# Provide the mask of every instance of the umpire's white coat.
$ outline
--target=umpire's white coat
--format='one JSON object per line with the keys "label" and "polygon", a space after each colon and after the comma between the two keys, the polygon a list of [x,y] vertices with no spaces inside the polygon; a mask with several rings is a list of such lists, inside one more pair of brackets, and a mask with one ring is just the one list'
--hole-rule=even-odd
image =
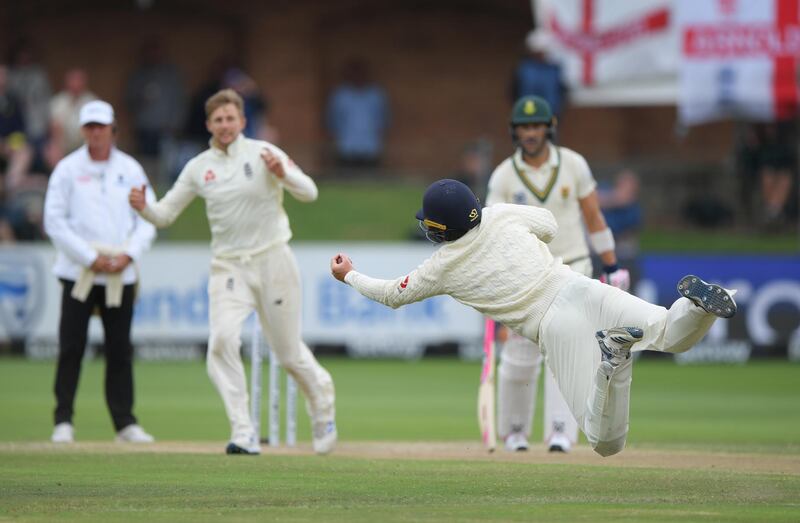
{"label": "umpire's white coat", "polygon": [[552,256],[544,242],[549,242],[555,235],[557,228],[553,215],[545,209],[511,204],[497,204],[484,209],[481,224],[458,240],[445,244],[409,275],[393,280],[374,279],[352,270],[344,280],[367,297],[395,308],[436,295],[446,294],[503,324],[540,345],[570,409],[592,445],[604,456],[621,450],[628,430],[628,398],[630,387],[630,366],[612,379],[612,393],[601,418],[587,415],[587,402],[594,387],[601,356],[595,336],[595,331],[621,326],[642,328],[644,338],[633,346],[633,350],[652,350],[670,352],[685,352],[706,333],[716,318],[684,298],[679,298],[669,310],[649,303],[618,289],[574,272]]}
{"label": "umpire's white coat", "polygon": [[[128,194],[131,188],[147,184],[147,178],[140,164],[134,158],[112,146],[109,160],[102,162],[92,161],[86,144],[60,160],[49,179],[44,207],[44,228],[59,252],[52,270],[57,277],[76,282],[84,269],[92,265],[98,255],[97,245],[120,248],[136,262],[149,247],[155,237],[155,227],[138,217],[128,203]],[[137,282],[137,272],[134,264],[129,264],[121,274],[124,285]],[[99,273],[94,276],[94,284],[105,285],[107,275]],[[145,196],[148,202],[154,201],[154,194],[149,188]]]}
{"label": "umpire's white coat", "polygon": [[[318,195],[316,185],[282,150],[266,142],[248,139],[240,135],[225,152],[212,146],[188,163],[168,193],[157,203],[146,207],[140,215],[160,227],[170,225],[196,195],[204,198],[212,237],[212,259],[208,289],[210,300],[209,322],[210,332],[207,366],[209,375],[221,394],[232,426],[232,441],[244,441],[253,431],[248,406],[247,384],[240,354],[242,324],[254,308],[257,312],[266,338],[281,364],[296,380],[307,400],[307,408],[314,421],[334,420],[334,396],[332,378],[318,363],[301,338],[301,294],[299,270],[287,242],[292,237],[288,219],[282,205],[284,188],[300,201],[314,201]],[[281,159],[286,175],[282,180],[270,173],[259,154],[266,148]]]}

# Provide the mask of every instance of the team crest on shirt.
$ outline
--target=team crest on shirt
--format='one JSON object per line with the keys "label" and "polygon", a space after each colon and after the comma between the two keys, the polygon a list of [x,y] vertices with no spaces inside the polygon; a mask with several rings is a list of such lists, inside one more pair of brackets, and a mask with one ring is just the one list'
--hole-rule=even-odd
{"label": "team crest on shirt", "polygon": [[527,203],[527,200],[526,195],[524,192],[520,191],[513,194],[513,198],[512,196],[513,203],[518,204],[523,204]]}
{"label": "team crest on shirt", "polygon": [[204,183],[207,184],[214,182],[216,180],[216,176],[214,172],[210,169],[208,169],[205,174],[204,177]]}
{"label": "team crest on shirt", "polygon": [[403,292],[407,287],[409,280],[409,276],[406,276],[402,282],[398,285],[398,290],[399,292]]}
{"label": "team crest on shirt", "polygon": [[562,186],[561,189],[561,195],[563,199],[567,199],[569,197],[570,193],[570,188],[567,186]]}
{"label": "team crest on shirt", "polygon": [[252,179],[253,175],[253,171],[252,166],[248,163],[250,162],[246,162],[244,165],[244,173],[247,179]]}

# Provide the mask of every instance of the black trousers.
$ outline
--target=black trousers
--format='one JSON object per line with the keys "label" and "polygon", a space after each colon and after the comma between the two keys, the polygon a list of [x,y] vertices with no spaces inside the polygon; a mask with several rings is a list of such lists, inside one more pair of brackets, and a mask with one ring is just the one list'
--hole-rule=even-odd
{"label": "black trousers", "polygon": [[54,415],[55,424],[72,421],[75,394],[77,390],[87,339],[89,321],[95,308],[99,309],[104,331],[104,346],[106,362],[105,373],[105,396],[115,429],[120,430],[137,421],[132,412],[134,399],[133,384],[133,350],[130,338],[134,296],[134,285],[124,285],[121,307],[112,308],[106,307],[105,286],[94,285],[84,303],[71,297],[74,281],[61,280],[63,287],[59,333],[59,353],[54,390],[57,403]]}

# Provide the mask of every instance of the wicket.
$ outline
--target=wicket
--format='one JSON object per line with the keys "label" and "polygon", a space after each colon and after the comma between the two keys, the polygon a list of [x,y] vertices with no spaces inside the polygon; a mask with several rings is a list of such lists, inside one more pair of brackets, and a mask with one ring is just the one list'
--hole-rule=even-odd
{"label": "wicket", "polygon": [[[251,342],[251,417],[255,431],[261,438],[261,406],[262,388],[263,336],[258,319],[254,317]],[[281,401],[280,378],[280,365],[272,351],[268,349],[269,367],[269,434],[266,441],[261,440],[271,446],[275,447],[280,445],[280,419]],[[297,418],[297,386],[295,380],[287,374],[286,379],[286,392],[285,431],[286,445],[293,448],[296,444]]]}

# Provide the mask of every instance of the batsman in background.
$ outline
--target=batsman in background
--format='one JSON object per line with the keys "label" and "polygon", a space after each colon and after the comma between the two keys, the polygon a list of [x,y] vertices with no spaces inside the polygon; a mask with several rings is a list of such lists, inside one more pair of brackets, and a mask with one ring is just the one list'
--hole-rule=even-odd
{"label": "batsman in background", "polygon": [[209,149],[189,161],[168,193],[157,203],[145,202],[145,187],[131,189],[129,203],[147,220],[159,227],[169,226],[196,196],[204,198],[211,234],[212,255],[208,291],[210,302],[207,371],[222,397],[232,430],[231,440],[226,449],[227,454],[260,454],[259,435],[255,433],[248,406],[247,384],[240,352],[242,324],[255,308],[268,342],[281,365],[296,381],[303,392],[312,424],[314,450],[320,454],[331,452],[337,439],[333,380],[301,339],[301,282],[296,260],[288,245],[291,234],[288,218],[282,206],[284,189],[301,202],[314,202],[318,193],[315,183],[279,148],[266,142],[249,139],[242,134],[245,124],[242,98],[234,91],[225,89],[211,96],[206,103],[207,128],[212,136]]}
{"label": "batsman in background", "polygon": [[[572,150],[551,143],[557,122],[547,101],[542,97],[530,95],[515,101],[510,118],[510,131],[517,150],[496,168],[489,179],[486,204],[511,203],[543,207],[553,214],[558,225],[558,233],[548,245],[551,253],[576,272],[592,277],[593,268],[584,230],[585,223],[592,250],[598,254],[603,264],[601,280],[623,290],[628,290],[630,282],[628,270],[618,268],[613,235],[601,213],[596,190],[596,182],[584,157]],[[543,358],[538,346],[521,336],[510,333],[503,347],[498,373],[498,435],[504,440],[506,451],[527,451]],[[568,452],[577,441],[578,427],[550,372],[545,369],[544,402],[544,440],[550,451]]]}
{"label": "batsman in background", "polygon": [[371,299],[394,308],[438,295],[447,295],[508,327],[539,345],[571,411],[595,451],[604,457],[622,451],[628,434],[630,392],[633,362],[630,351],[649,350],[676,353],[686,351],[703,337],[718,317],[732,317],[737,310],[731,292],[693,276],[682,277],[677,286],[680,297],[668,310],[571,270],[551,254],[546,244],[554,239],[558,228],[551,212],[542,208],[501,203],[484,209],[467,186],[454,180],[438,180],[427,189],[417,216],[430,240],[444,244],[410,274],[391,280],[375,279],[354,270],[352,260],[342,252],[331,258],[332,275]]}

